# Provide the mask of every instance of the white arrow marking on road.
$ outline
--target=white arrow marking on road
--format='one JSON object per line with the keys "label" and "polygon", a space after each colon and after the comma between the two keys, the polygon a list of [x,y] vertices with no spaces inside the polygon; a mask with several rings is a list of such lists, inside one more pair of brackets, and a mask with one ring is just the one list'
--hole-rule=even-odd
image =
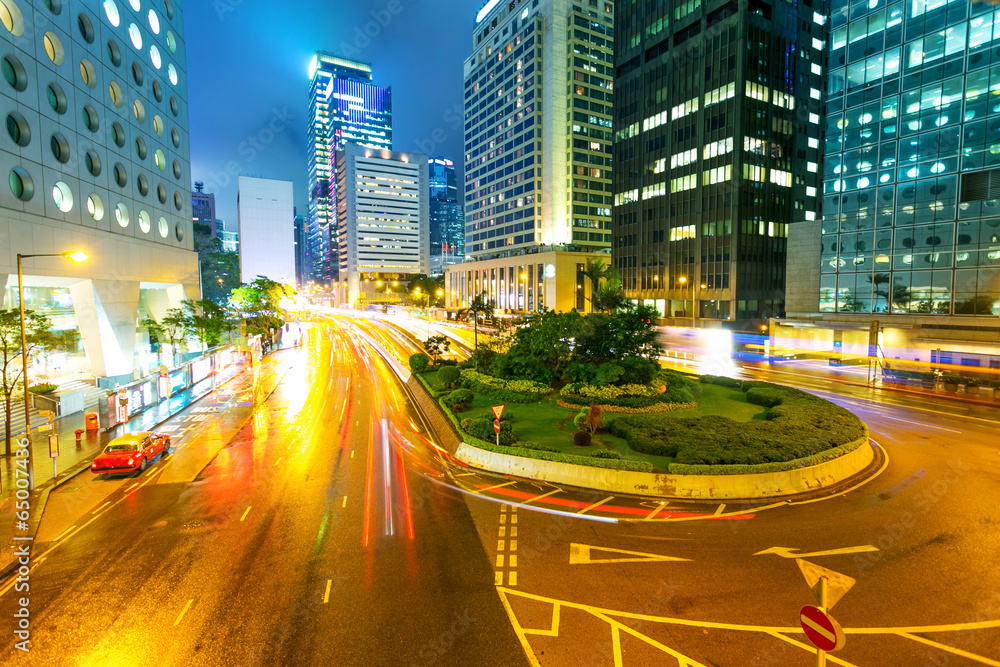
{"label": "white arrow marking on road", "polygon": [[[570,548],[569,564],[619,563],[630,562],[658,562],[681,561],[691,561],[689,559],[611,548],[571,543]],[[628,555],[631,558],[594,559],[591,555],[592,550]]]}
{"label": "white arrow marking on road", "polygon": [[859,546],[804,553],[792,553],[800,551],[798,548],[774,547],[758,552],[753,555],[762,555],[773,554],[787,559],[791,559],[822,556],[859,553],[879,551],[877,547],[870,545]]}

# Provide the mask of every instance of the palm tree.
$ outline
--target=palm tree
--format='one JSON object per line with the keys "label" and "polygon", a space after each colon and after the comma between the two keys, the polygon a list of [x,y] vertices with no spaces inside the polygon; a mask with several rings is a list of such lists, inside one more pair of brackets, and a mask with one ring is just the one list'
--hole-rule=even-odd
{"label": "palm tree", "polygon": [[610,314],[618,311],[626,307],[628,301],[623,290],[620,275],[616,270],[609,268],[606,273],[607,279],[605,283],[600,287],[593,297],[592,302],[594,310],[606,311]]}
{"label": "palm tree", "polygon": [[471,314],[474,319],[474,349],[478,349],[478,314],[491,315],[495,312],[495,302],[487,298],[486,293],[484,292],[474,297],[468,308],[459,311],[458,315],[461,316],[463,313],[467,315]]}
{"label": "palm tree", "polygon": [[592,312],[598,311],[598,298],[601,280],[609,277],[612,270],[610,266],[605,264],[603,259],[598,258],[597,260],[588,259],[583,273],[591,282],[591,295]]}

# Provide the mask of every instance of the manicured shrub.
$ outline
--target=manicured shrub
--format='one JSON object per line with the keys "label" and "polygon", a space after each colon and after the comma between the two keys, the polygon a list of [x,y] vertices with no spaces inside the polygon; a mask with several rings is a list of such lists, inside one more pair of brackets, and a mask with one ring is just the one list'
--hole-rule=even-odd
{"label": "manicured shrub", "polygon": [[466,419],[462,419],[460,424],[462,430],[467,431],[471,425],[472,419],[468,418],[464,418]]}
{"label": "manicured shrub", "polygon": [[786,397],[785,392],[771,388],[758,387],[753,388],[746,392],[746,399],[748,402],[770,408],[781,404]]}
{"label": "manicured shrub", "polygon": [[450,405],[457,405],[463,408],[468,407],[473,401],[475,397],[474,393],[467,389],[458,389],[448,394],[448,401]]}
{"label": "manicured shrub", "polygon": [[437,372],[437,379],[443,388],[452,388],[457,384],[461,377],[460,369],[453,365],[447,365],[441,367]]}
{"label": "manicured shrub", "polygon": [[[470,435],[481,440],[495,443],[497,438],[493,425],[493,421],[487,418],[481,417],[472,420],[466,432]],[[501,422],[501,428],[499,436],[499,441],[501,445],[509,446],[514,445],[517,441],[517,437],[510,422]]]}
{"label": "manicured shrub", "polygon": [[36,394],[45,394],[53,391],[57,389],[58,385],[53,384],[49,383],[40,383],[29,386],[29,392]]}
{"label": "manicured shrub", "polygon": [[592,437],[589,431],[576,431],[573,435],[574,444],[579,447],[586,447],[592,445]]}
{"label": "manicured shrub", "polygon": [[712,384],[732,388],[740,388],[742,381],[724,376],[717,376],[705,375],[700,377],[700,381],[705,384]]}
{"label": "manicured shrub", "polygon": [[505,403],[533,403],[552,390],[546,385],[528,380],[507,380],[487,375],[470,369],[461,371],[462,384],[467,388],[484,395]]}
{"label": "manicured shrub", "polygon": [[594,384],[603,387],[603,386],[617,384],[620,378],[625,375],[625,369],[617,363],[613,362],[608,362],[598,366],[594,375]]}
{"label": "manicured shrub", "polygon": [[415,353],[409,357],[409,366],[412,373],[420,373],[428,369],[429,361],[429,357],[423,353]]}
{"label": "manicured shrub", "polygon": [[649,359],[641,357],[627,357],[622,359],[618,363],[625,370],[620,381],[635,384],[649,384],[654,380],[661,369],[658,363]]}
{"label": "manicured shrub", "polygon": [[621,454],[616,450],[610,450],[602,449],[592,454],[593,458],[612,459],[621,459]]}

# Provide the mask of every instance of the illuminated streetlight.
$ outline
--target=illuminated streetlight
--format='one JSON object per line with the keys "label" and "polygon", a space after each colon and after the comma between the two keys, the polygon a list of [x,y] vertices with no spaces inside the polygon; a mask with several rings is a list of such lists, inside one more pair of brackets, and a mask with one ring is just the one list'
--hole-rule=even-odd
{"label": "illuminated streetlight", "polygon": [[68,251],[63,253],[51,254],[17,254],[18,284],[22,362],[22,378],[24,389],[25,436],[28,442],[27,454],[28,491],[34,490],[33,463],[33,453],[31,439],[31,428],[27,350],[25,316],[24,299],[24,285],[22,265],[22,260],[26,258],[41,257],[62,257],[78,263],[88,260],[88,255],[82,251]]}

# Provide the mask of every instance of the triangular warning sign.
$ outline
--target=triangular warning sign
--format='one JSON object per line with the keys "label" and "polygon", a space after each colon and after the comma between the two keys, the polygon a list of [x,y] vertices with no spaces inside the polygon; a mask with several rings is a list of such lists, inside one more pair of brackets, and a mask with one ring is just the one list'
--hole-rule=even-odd
{"label": "triangular warning sign", "polygon": [[827,596],[825,609],[830,610],[857,581],[848,576],[801,559],[797,557],[796,561],[809,586],[813,591],[819,605],[824,605],[821,596],[821,578],[827,578]]}
{"label": "triangular warning sign", "polygon": [[500,419],[504,409],[505,408],[505,404],[497,406],[491,406],[491,409],[494,415],[496,420]]}
{"label": "triangular warning sign", "polygon": [[[689,559],[611,548],[571,543],[570,550],[569,564],[623,563],[628,562],[648,562],[689,561]],[[626,558],[593,558],[591,551],[598,551],[631,556]]]}

